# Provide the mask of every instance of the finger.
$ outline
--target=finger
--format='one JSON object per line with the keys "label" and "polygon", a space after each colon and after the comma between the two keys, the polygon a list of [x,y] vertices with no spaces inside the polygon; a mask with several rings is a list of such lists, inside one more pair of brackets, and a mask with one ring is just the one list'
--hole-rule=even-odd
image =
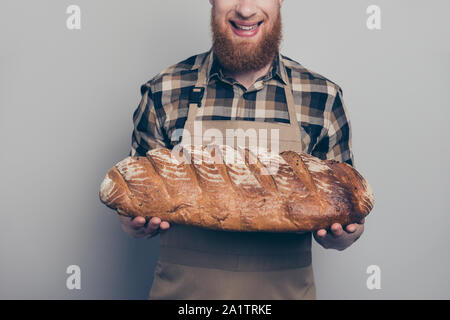
{"label": "finger", "polygon": [[145,236],[145,234],[142,228],[135,228],[128,225],[123,224],[122,227],[122,228],[126,233],[131,235],[136,238],[138,238],[144,236]]}
{"label": "finger", "polygon": [[146,234],[155,233],[153,232],[158,232],[159,230],[159,226],[156,226],[150,223],[146,226],[146,227],[144,231]]}
{"label": "finger", "polygon": [[341,236],[343,234],[343,230],[342,225],[338,223],[334,223],[331,227],[331,231],[334,236]]}
{"label": "finger", "polygon": [[148,225],[149,229],[152,230],[157,230],[159,228],[161,221],[161,219],[157,217],[152,217],[149,222]]}
{"label": "finger", "polygon": [[135,220],[135,218],[131,218],[128,216],[126,216],[118,215],[119,223],[120,221],[121,225],[127,229],[132,230],[140,229],[142,220],[140,219]]}
{"label": "finger", "polygon": [[153,237],[159,234],[160,230],[161,232],[160,224],[155,224],[151,222],[149,222],[148,225],[145,230],[146,238],[148,239]]}
{"label": "finger", "polygon": [[160,218],[156,217],[152,217],[154,218],[150,219],[148,224],[145,229],[145,232],[148,233],[154,232],[159,229],[161,221]]}
{"label": "finger", "polygon": [[165,221],[162,221],[160,225],[160,229],[165,230],[169,229],[170,226],[169,222]]}
{"label": "finger", "polygon": [[321,238],[325,237],[327,235],[327,231],[324,229],[319,229],[316,233],[317,236]]}
{"label": "finger", "polygon": [[141,228],[145,225],[146,221],[144,217],[140,216],[136,216],[131,222],[131,226],[134,228]]}
{"label": "finger", "polygon": [[161,219],[158,217],[152,217],[150,220],[150,224],[157,225],[158,227],[161,222]]}
{"label": "finger", "polygon": [[357,229],[357,224],[350,224],[346,226],[346,231],[350,233],[352,233],[356,231]]}

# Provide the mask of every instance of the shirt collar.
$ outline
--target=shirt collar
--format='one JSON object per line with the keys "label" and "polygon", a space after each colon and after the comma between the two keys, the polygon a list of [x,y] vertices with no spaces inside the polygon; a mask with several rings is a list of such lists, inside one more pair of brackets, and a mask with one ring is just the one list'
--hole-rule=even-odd
{"label": "shirt collar", "polygon": [[[278,79],[281,83],[286,84],[288,80],[286,72],[282,72],[283,68],[285,69],[281,54],[279,52],[275,57],[271,68],[267,74],[261,78],[266,81],[272,79]],[[222,72],[222,68],[214,52],[213,46],[208,53],[208,57],[205,63],[208,63],[208,73],[207,78],[209,82],[215,75],[221,80],[225,79],[225,78]]]}

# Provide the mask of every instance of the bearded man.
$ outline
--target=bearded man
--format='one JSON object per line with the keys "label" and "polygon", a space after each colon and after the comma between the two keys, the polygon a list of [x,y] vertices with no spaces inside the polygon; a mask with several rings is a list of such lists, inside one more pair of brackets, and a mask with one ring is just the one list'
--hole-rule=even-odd
{"label": "bearded man", "polygon": [[[171,148],[192,138],[193,122],[200,122],[203,130],[214,129],[224,133],[228,131],[256,129],[279,130],[279,151],[288,150],[308,153],[323,159],[332,159],[353,165],[350,124],[344,107],[341,88],[333,82],[279,53],[282,31],[281,14],[282,0],[210,0],[213,46],[209,51],[191,57],[166,69],[141,87],[142,99],[133,116],[134,126],[130,156],[144,156],[150,149],[160,147]],[[154,299],[316,299],[316,294],[311,259],[311,233],[225,232],[180,225],[171,225],[156,216],[147,221],[142,217],[128,218],[118,215],[124,230],[135,237],[152,237],[160,233],[160,253],[149,298]],[[343,250],[359,238],[365,228],[362,222],[345,226],[335,223],[328,229],[316,230],[313,235],[315,240],[325,248]],[[201,143],[209,143],[201,131]]]}

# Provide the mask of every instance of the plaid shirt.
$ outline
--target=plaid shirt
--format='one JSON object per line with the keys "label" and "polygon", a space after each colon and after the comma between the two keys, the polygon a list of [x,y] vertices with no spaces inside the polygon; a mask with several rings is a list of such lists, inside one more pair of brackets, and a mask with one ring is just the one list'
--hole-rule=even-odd
{"label": "plaid shirt", "polygon": [[[307,149],[302,151],[322,159],[332,159],[354,165],[354,161],[351,146],[351,127],[343,101],[341,87],[324,77],[307,69],[297,62],[280,54],[275,57],[272,67],[266,75],[258,79],[248,90],[233,79],[225,77],[212,48],[210,51],[191,57],[168,68],[141,86],[142,100],[133,115],[134,129],[132,135],[132,147],[130,156],[145,155],[148,150],[159,147],[171,148],[181,141],[182,132],[188,113],[190,91],[195,86],[199,70],[203,63],[208,63],[207,71],[208,86],[205,93],[208,105],[204,107],[202,120],[240,120],[290,123],[284,90],[284,86],[289,80],[292,87],[297,117],[302,137],[306,137]],[[286,69],[287,78],[283,77],[282,68]]]}

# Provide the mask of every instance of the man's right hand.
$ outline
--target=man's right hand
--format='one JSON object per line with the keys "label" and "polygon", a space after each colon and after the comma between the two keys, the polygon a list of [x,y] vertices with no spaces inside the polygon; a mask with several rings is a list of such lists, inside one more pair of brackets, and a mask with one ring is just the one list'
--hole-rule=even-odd
{"label": "man's right hand", "polygon": [[124,231],[131,236],[135,238],[150,238],[156,235],[161,231],[166,230],[171,226],[167,221],[161,221],[161,219],[157,217],[152,217],[146,224],[146,220],[143,216],[138,216],[134,218],[127,217],[119,214],[118,217]]}

